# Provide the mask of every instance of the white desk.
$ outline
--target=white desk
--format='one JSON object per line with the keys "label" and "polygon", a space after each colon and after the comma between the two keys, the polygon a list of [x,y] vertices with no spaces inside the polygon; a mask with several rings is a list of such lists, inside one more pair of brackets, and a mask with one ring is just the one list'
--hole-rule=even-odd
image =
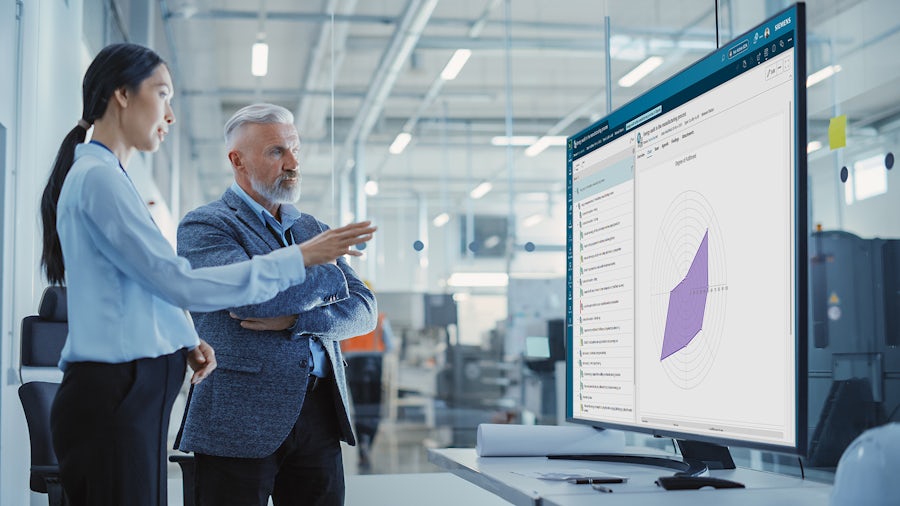
{"label": "white desk", "polygon": [[[551,460],[543,457],[477,457],[474,449],[439,449],[428,451],[429,461],[516,505],[525,506],[572,506],[604,504],[677,505],[747,505],[754,504],[804,506],[827,505],[832,485],[772,473],[745,469],[712,471],[711,476],[739,481],[748,488],[689,491],[666,491],[654,484],[657,477],[673,474],[673,470],[658,467],[604,462]],[[628,477],[628,483],[608,485],[614,493],[602,493],[595,491],[588,485],[576,485],[565,482],[543,480],[520,475],[516,472],[551,472],[585,468]]]}
{"label": "white desk", "polygon": [[345,502],[346,506],[388,506],[411,505],[446,506],[473,505],[482,506],[509,506],[508,502],[448,473],[420,473],[414,474],[370,475],[346,475],[346,493]]}

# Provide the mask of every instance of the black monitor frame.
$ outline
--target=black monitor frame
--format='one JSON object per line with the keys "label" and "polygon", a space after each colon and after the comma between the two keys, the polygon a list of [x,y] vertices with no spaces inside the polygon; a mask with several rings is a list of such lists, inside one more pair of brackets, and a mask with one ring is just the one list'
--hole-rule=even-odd
{"label": "black monitor frame", "polygon": [[[647,433],[657,436],[675,438],[685,448],[702,448],[698,460],[706,460],[707,450],[717,451],[714,445],[731,445],[790,454],[805,455],[807,444],[807,394],[806,385],[807,363],[808,306],[807,241],[808,236],[806,126],[806,48],[805,5],[801,2],[780,12],[623,106],[567,140],[567,201],[568,205],[567,242],[567,366],[567,396],[566,417],[569,422]],[[697,89],[687,90],[685,83],[693,84],[701,77],[711,76],[710,68],[727,71],[726,65],[717,66],[715,62],[730,62],[735,51],[742,52],[753,68],[757,50],[762,54],[763,48],[741,46],[742,41],[751,40],[756,31],[765,29],[767,37],[771,25],[790,16],[794,38],[794,105],[793,172],[794,204],[793,243],[795,255],[793,262],[794,297],[792,301],[794,318],[793,322],[795,369],[795,446],[769,444],[753,441],[671,430],[649,429],[643,426],[573,418],[573,275],[573,159],[626,133],[622,127],[628,119],[639,118],[656,104],[662,104],[667,111],[688,101],[690,93],[698,97]],[[692,465],[656,462],[664,467],[671,467],[694,474]],[[723,466],[733,467],[729,456]],[[725,82],[740,72],[738,68]],[[703,90],[713,89],[716,85]]]}

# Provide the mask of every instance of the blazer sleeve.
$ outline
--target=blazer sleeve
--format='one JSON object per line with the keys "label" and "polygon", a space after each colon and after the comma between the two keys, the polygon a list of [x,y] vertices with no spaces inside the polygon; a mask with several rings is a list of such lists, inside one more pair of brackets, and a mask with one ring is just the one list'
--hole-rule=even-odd
{"label": "blazer sleeve", "polygon": [[377,309],[374,295],[364,284],[344,259],[340,258],[337,262],[339,270],[346,280],[347,296],[342,299],[321,305],[311,310],[299,313],[297,322],[293,330],[294,334],[305,335],[314,335],[324,339],[337,340],[346,339],[371,332],[377,324]]}
{"label": "blazer sleeve", "polygon": [[[309,334],[331,339],[343,339],[367,332],[374,328],[376,317],[374,296],[343,259],[339,259],[337,265],[329,264],[306,267],[306,282],[285,289],[268,301],[230,308],[240,318],[255,317],[261,318],[297,314],[298,322],[292,330],[294,334]],[[252,256],[239,240],[237,227],[247,227],[211,212],[198,210],[188,214],[178,228],[178,250],[194,267],[224,265],[245,261]],[[316,220],[314,235],[328,228]]]}

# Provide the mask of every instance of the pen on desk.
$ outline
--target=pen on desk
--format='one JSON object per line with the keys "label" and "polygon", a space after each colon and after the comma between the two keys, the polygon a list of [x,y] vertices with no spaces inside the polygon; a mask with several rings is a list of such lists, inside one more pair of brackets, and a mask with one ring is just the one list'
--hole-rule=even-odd
{"label": "pen on desk", "polygon": [[571,478],[567,478],[567,482],[574,484],[593,484],[616,483],[623,483],[628,479],[620,477],[573,477]]}
{"label": "pen on desk", "polygon": [[592,488],[597,491],[599,492],[608,493],[612,493],[613,491],[612,489],[603,485],[597,484],[592,484]]}

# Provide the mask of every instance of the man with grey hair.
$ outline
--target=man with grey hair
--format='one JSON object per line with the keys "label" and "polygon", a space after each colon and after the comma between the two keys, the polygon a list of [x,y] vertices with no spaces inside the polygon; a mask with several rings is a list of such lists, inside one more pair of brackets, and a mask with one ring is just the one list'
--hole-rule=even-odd
{"label": "man with grey hair", "polygon": [[[196,453],[195,496],[197,505],[267,505],[270,495],[275,505],[343,505],[344,483],[340,441],[356,444],[348,415],[348,396],[339,341],[373,330],[377,317],[374,296],[342,257],[335,262],[308,268],[306,283],[287,289],[268,302],[211,313],[192,313],[196,329],[217,351],[218,371],[192,389],[175,448]],[[196,268],[235,263],[286,245],[304,242],[327,229],[326,225],[292,206],[300,197],[299,138],[291,112],[273,104],[255,104],[240,109],[225,125],[227,155],[233,169],[235,181],[219,200],[188,213],[178,228],[178,252]]]}

